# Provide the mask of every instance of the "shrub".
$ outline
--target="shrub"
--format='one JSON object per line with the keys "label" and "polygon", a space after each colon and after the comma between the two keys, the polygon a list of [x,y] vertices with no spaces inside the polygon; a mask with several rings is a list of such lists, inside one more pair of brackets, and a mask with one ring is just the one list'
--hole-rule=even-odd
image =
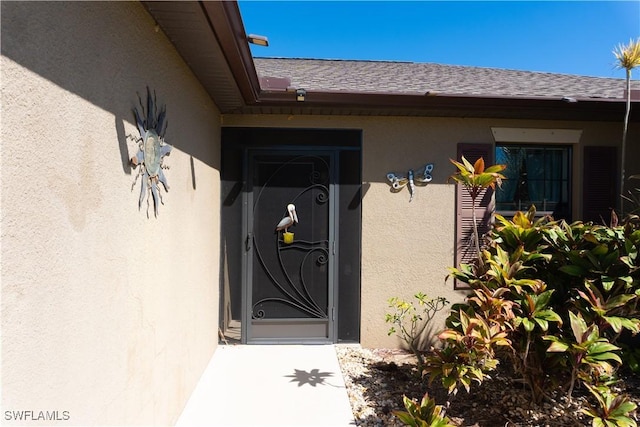
{"label": "shrub", "polygon": [[621,396],[614,393],[606,387],[595,387],[586,385],[591,394],[597,399],[598,406],[590,406],[582,411],[592,418],[592,427],[637,427],[636,422],[628,415],[636,409],[636,405],[625,396]]}
{"label": "shrub", "polygon": [[510,221],[499,215],[477,265],[463,265],[458,269],[452,268],[450,275],[470,286],[471,292],[464,304],[455,304],[447,320],[447,329],[438,336],[443,346],[427,359],[425,373],[442,380],[443,386],[454,394],[461,385],[468,389],[473,381],[482,382],[498,364],[500,358],[508,358],[529,387],[535,401],[540,401],[548,389],[559,386],[570,395],[576,381],[599,386],[611,378],[621,362],[620,349],[616,343],[624,330],[634,334],[640,331],[640,313],[636,304],[640,293],[640,220],[634,216],[627,217],[622,225],[606,226],[577,222],[570,224],[547,217],[536,219],[534,207],[527,213],[518,212]]}
{"label": "shrub", "polygon": [[430,298],[421,291],[413,296],[416,300],[417,306],[412,302],[405,301],[397,297],[393,297],[388,300],[388,304],[390,308],[394,309],[393,313],[387,313],[385,317],[385,322],[393,324],[388,331],[388,335],[397,334],[401,340],[405,342],[411,352],[416,356],[418,363],[418,367],[421,371],[424,365],[423,347],[421,343],[425,330],[437,312],[443,309],[449,302],[443,297]]}
{"label": "shrub", "polygon": [[403,395],[403,401],[406,411],[394,411],[393,413],[406,425],[414,427],[454,427],[455,425],[446,417],[444,408],[440,405],[436,405],[435,401],[429,397],[428,393],[425,393],[419,404]]}

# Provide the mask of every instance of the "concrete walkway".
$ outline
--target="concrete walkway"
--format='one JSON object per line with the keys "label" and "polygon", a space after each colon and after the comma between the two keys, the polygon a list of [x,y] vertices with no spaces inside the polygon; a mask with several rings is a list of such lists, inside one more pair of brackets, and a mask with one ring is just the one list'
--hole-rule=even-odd
{"label": "concrete walkway", "polygon": [[314,426],[337,427],[356,425],[353,416],[334,346],[327,345],[220,345],[216,351],[187,404],[176,425],[180,427],[195,426],[301,426]]}

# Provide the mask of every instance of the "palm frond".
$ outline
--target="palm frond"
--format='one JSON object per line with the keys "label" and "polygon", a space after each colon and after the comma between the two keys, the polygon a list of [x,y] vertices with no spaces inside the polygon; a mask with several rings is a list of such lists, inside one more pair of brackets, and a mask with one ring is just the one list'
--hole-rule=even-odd
{"label": "palm frond", "polygon": [[631,39],[627,45],[621,44],[614,49],[613,53],[617,60],[616,67],[622,69],[629,71],[638,66],[640,66],[640,38],[635,41]]}

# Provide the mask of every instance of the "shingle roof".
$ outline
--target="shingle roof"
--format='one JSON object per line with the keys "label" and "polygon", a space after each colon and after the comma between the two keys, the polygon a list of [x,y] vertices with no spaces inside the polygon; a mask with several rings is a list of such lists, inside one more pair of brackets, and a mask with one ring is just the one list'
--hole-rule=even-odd
{"label": "shingle roof", "polygon": [[[624,79],[607,78],[489,68],[422,63],[381,61],[336,60],[287,58],[253,58],[259,77],[289,78],[292,88],[303,88],[309,91],[331,92],[336,91],[354,92],[424,94],[428,92],[455,95],[505,96],[526,97],[554,97],[623,99],[624,95],[625,83]],[[640,89],[640,81],[632,81],[632,89]]]}

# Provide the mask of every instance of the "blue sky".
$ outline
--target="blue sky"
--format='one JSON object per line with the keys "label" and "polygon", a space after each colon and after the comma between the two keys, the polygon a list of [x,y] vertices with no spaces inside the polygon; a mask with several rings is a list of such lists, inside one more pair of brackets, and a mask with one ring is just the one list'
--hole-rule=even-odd
{"label": "blue sky", "polygon": [[[611,51],[619,44],[640,37],[640,0],[624,1],[492,1],[295,1],[239,0],[246,32],[268,36],[270,47],[251,46],[253,55],[263,57],[281,57],[432,62],[445,64],[488,67],[606,77],[624,78],[624,71],[614,68],[615,59]],[[633,72],[634,80],[640,78],[640,69]]]}

